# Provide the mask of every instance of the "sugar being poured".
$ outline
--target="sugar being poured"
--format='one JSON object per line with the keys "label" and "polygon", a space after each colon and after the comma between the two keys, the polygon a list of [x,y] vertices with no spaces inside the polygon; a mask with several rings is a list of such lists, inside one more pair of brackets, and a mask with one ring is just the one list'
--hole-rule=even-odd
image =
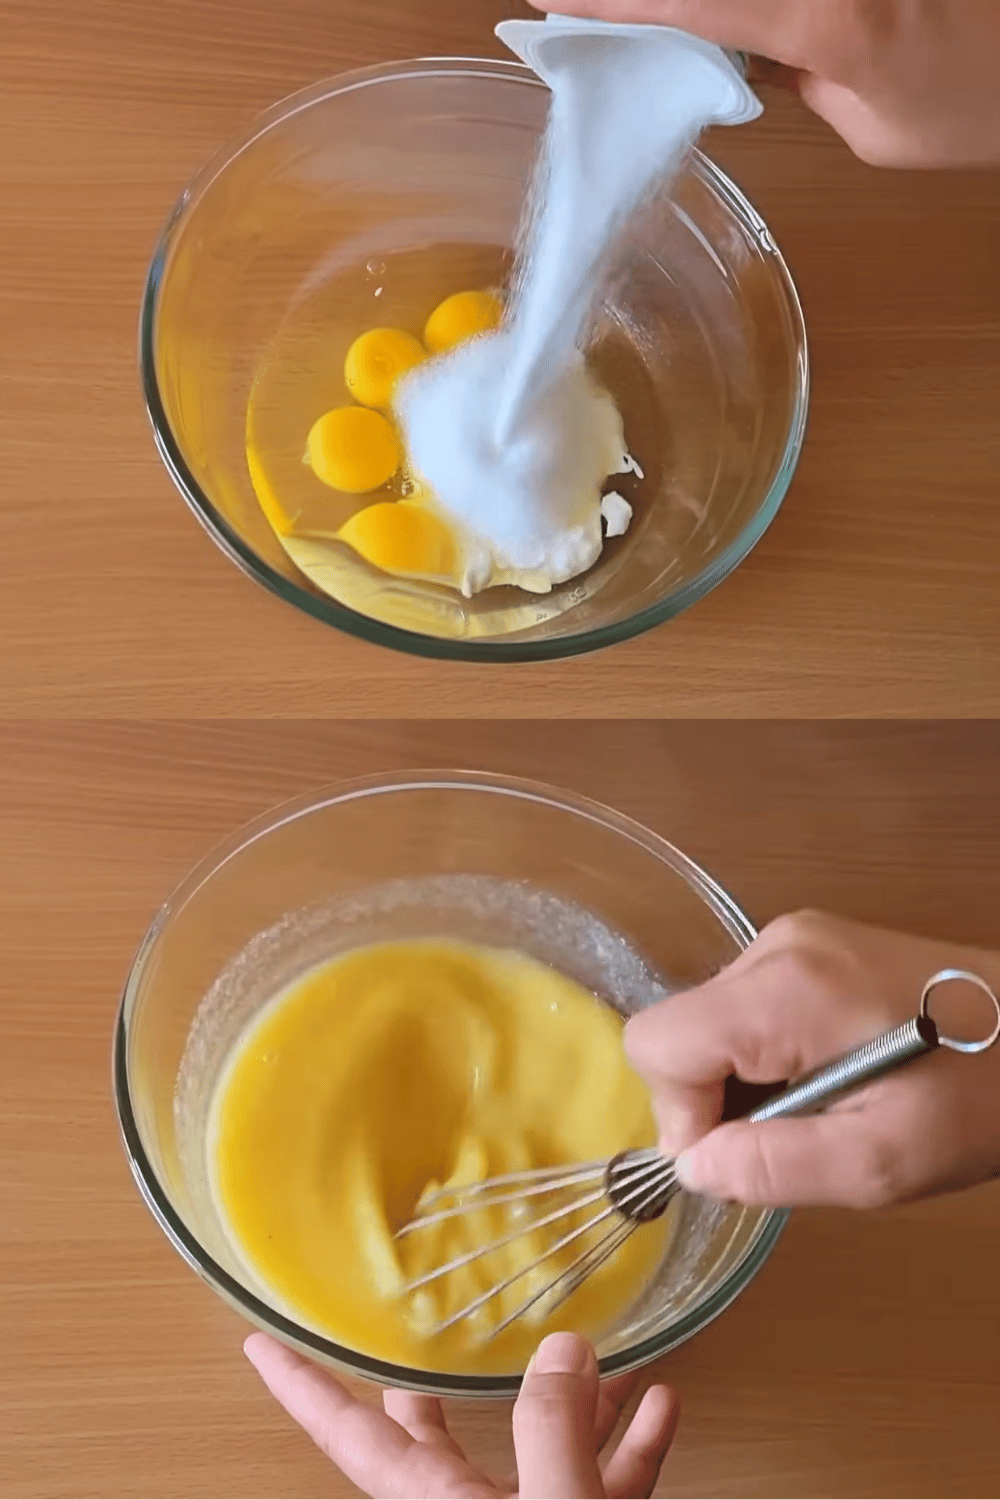
{"label": "sugar being poured", "polygon": [[412,469],[466,538],[468,562],[461,590],[468,596],[495,583],[513,583],[540,594],[592,567],[603,546],[602,519],[608,536],[624,533],[633,513],[622,495],[602,493],[608,477],[642,471],[628,452],[621,413],[588,369],[583,352],[608,256],[622,226],[653,187],[677,173],[695,140],[709,123],[751,118],[760,107],[722,51],[666,27],[622,27],[550,17],[546,22],[505,22],[497,32],[553,90],[546,136],[532,188],[532,211],[518,255],[512,301],[503,327],[417,369],[400,384],[396,405]]}

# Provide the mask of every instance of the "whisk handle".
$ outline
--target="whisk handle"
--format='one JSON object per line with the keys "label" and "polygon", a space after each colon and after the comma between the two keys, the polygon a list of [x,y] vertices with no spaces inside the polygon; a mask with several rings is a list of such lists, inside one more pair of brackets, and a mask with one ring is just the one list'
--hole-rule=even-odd
{"label": "whisk handle", "polygon": [[753,1123],[818,1111],[836,1099],[936,1049],[940,1043],[936,1025],[929,1017],[915,1016],[905,1023],[821,1068],[816,1072],[793,1084],[745,1117]]}
{"label": "whisk handle", "polygon": [[[923,989],[918,1014],[910,1020],[794,1082],[776,1096],[744,1117],[755,1123],[776,1118],[817,1112],[836,1099],[943,1046],[958,1052],[973,1053],[988,1050],[1000,1037],[1000,1000],[980,976],[960,970],[948,969],[935,974]],[[928,1012],[928,1003],[934,990],[953,981],[970,983],[984,993],[993,1004],[997,1022],[988,1036],[978,1041],[969,1042],[942,1035]]]}

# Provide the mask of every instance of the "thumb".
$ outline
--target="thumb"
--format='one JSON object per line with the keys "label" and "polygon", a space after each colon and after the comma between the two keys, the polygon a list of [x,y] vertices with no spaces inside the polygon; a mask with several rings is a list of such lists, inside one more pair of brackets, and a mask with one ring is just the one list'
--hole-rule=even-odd
{"label": "thumb", "polygon": [[556,1333],[544,1339],[527,1369],[513,1413],[513,1433],[521,1500],[544,1500],[544,1496],[564,1500],[577,1497],[601,1497],[605,1493],[598,1463],[595,1429],[599,1382],[597,1359],[591,1346],[573,1333]]}
{"label": "thumb", "polygon": [[824,1204],[850,1208],[880,1207],[897,1196],[896,1183],[902,1188],[905,1175],[898,1141],[909,1140],[910,1132],[893,1129],[899,1106],[887,1118],[872,1124],[872,1111],[859,1107],[798,1119],[781,1119],[760,1123],[737,1121],[719,1126],[676,1158],[677,1177],[686,1189],[720,1200],[767,1207],[788,1207],[806,1204]]}
{"label": "thumb", "polygon": [[935,123],[933,114],[928,110],[923,128],[908,118],[897,119],[890,102],[871,102],[850,88],[819,76],[804,74],[800,83],[800,93],[807,106],[836,132],[860,160],[874,167],[905,169],[939,169],[959,164],[974,164],[974,152],[959,163],[956,158],[954,145]]}
{"label": "thumb", "polygon": [[747,73],[747,80],[751,87],[769,87],[794,92],[800,91],[804,74],[798,69],[757,54],[751,54],[748,60]]}

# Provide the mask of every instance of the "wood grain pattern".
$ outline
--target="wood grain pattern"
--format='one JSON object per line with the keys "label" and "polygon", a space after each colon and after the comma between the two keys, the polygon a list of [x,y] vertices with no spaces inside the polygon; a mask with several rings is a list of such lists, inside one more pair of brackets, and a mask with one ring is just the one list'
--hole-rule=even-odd
{"label": "wood grain pattern", "polygon": [[907,175],[869,170],[792,100],[773,98],[761,124],[721,135],[712,149],[766,215],[801,287],[811,333],[815,389],[807,452],[778,521],[739,573],[686,617],[638,641],[585,659],[528,668],[476,668],[409,660],[339,636],[254,588],[212,547],[186,512],[157,458],[139,399],[134,330],[145,267],[159,228],[188,176],[257,111],[288,92],[345,67],[409,54],[498,52],[491,25],[519,7],[499,0],[242,0],[88,0],[0,0],[0,444],[0,522],[6,579],[0,598],[0,704],[4,713],[271,716],[445,715],[992,715],[1000,709],[1000,505],[1000,328],[995,277],[1000,258],[1000,195],[997,174]]}
{"label": "wood grain pattern", "polygon": [[[538,776],[613,802],[701,858],[759,921],[802,903],[996,948],[996,829],[1000,824],[1000,728],[969,726],[323,724],[8,724],[0,773],[0,1339],[0,1496],[342,1496],[353,1492],[268,1399],[239,1351],[243,1328],[171,1251],[138,1197],[118,1143],[110,1095],[109,1042],[118,995],[131,957],[160,899],[212,843],[275,802],[332,780],[373,770],[454,763]],[[1000,1234],[1000,1189],[996,1186],[879,1215],[798,1212],[766,1269],[725,1316],[663,1362],[685,1405],[680,1436],[658,1494],[694,1496],[967,1496],[999,1493],[996,1243]],[[481,1405],[455,1412],[455,1427],[482,1461],[498,1468],[508,1455],[508,1411]]]}

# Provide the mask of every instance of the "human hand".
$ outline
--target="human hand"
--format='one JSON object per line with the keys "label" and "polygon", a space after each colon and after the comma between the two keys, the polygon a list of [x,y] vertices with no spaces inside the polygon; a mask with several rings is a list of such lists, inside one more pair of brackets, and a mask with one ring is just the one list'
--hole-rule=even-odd
{"label": "human hand", "polygon": [[[814,1202],[869,1209],[971,1185],[1000,1173],[1000,1045],[977,1056],[942,1050],[834,1104],[825,1114],[751,1124],[742,1120],[719,1125],[725,1079],[734,1074],[746,1082],[768,1083],[799,1076],[914,1016],[924,984],[938,971],[951,966],[976,972],[996,989],[1000,983],[1000,954],[979,952],[871,928],[812,912],[779,918],[728,968],[704,985],[671,997],[628,1022],[624,1041],[630,1060],[651,1087],[665,1154],[677,1156],[677,1173],[685,1188],[721,1199],[774,1207]],[[994,1020],[987,998],[967,984],[940,991],[942,1031],[975,1039],[987,1034]]]}
{"label": "human hand", "polygon": [[386,1497],[535,1497],[634,1497],[651,1494],[676,1429],[679,1407],[674,1393],[662,1384],[649,1387],[616,1450],[602,1460],[600,1456],[637,1381],[637,1373],[599,1384],[597,1360],[589,1344],[572,1334],[555,1334],[544,1340],[527,1370],[513,1413],[513,1434],[518,1473],[510,1484],[495,1484],[469,1461],[449,1433],[439,1399],[400,1390],[383,1392],[384,1413],[356,1401],[331,1375],[262,1333],[247,1338],[244,1351],[275,1398],[348,1478],[371,1496]]}
{"label": "human hand", "polygon": [[833,0],[531,0],[539,8],[613,21],[673,25],[722,45],[772,59],[810,107],[841,135],[857,156],[876,166],[921,168],[1000,164],[1000,89],[996,83],[1000,50],[1000,7],[995,0],[941,0],[932,6],[907,0],[866,0],[865,4]]}

